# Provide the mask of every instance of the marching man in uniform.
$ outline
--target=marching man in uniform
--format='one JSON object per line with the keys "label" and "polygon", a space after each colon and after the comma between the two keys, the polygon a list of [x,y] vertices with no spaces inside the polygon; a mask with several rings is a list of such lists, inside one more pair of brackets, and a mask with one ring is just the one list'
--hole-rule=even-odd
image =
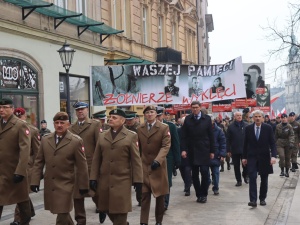
{"label": "marching man in uniform", "polygon": [[138,138],[136,133],[126,129],[123,125],[125,121],[126,113],[120,109],[115,109],[109,112],[110,117],[109,121],[110,129],[100,134],[98,140],[93,159],[90,177],[90,186],[92,190],[96,191],[99,197],[99,210],[102,211],[107,212],[110,219],[113,223],[113,225],[128,225],[127,218],[127,214],[132,210],[131,191],[132,182],[137,189],[141,186],[143,181],[142,166],[138,145]]}
{"label": "marching man in uniform", "polygon": [[7,205],[16,204],[18,205],[20,212],[20,225],[28,225],[31,219],[31,214],[29,196],[27,176],[27,171],[31,142],[31,137],[29,129],[25,122],[13,115],[14,109],[12,99],[6,98],[2,98],[0,101],[0,117],[1,115],[0,124],[0,220],[2,214],[3,206]]}
{"label": "marching man in uniform", "polygon": [[44,136],[42,140],[40,149],[35,161],[32,173],[31,183],[30,187],[33,192],[39,192],[40,180],[43,173],[44,166],[46,166],[44,177],[44,204],[45,210],[49,210],[52,214],[57,214],[56,225],[72,225],[74,224],[70,215],[70,212],[73,208],[73,194],[75,186],[75,176],[79,186],[79,193],[82,195],[87,194],[89,190],[88,177],[88,169],[82,140],[79,136],[75,135],[68,131],[69,123],[69,118],[67,113],[63,112],[59,112],[53,117],[55,132]]}

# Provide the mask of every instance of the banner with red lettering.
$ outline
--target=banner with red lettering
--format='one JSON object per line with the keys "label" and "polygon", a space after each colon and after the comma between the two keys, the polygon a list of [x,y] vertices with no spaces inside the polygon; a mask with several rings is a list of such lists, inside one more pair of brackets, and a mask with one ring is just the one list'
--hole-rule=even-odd
{"label": "banner with red lettering", "polygon": [[203,103],[225,100],[229,100],[237,98],[246,98],[246,92],[244,82],[243,69],[241,56],[222,65],[180,65],[172,64],[130,65],[102,66],[91,66],[92,77],[91,81],[93,106],[112,105],[135,105],[158,104],[189,104],[193,101],[197,100]]}

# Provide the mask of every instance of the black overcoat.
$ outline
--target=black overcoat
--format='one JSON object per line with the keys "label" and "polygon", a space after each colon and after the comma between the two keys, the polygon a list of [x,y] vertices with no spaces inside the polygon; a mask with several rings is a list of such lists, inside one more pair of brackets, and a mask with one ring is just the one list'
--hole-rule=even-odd
{"label": "black overcoat", "polygon": [[205,165],[210,165],[210,153],[215,153],[214,146],[214,137],[211,120],[210,116],[201,113],[200,119],[195,119],[193,114],[186,117],[184,123],[182,127],[181,132],[182,151],[187,151],[188,157],[190,161],[190,165],[196,165],[194,166]]}
{"label": "black overcoat", "polygon": [[259,139],[257,141],[254,130],[255,122],[254,124],[248,125],[245,129],[245,137],[244,142],[243,159],[247,159],[247,165],[249,173],[256,167],[260,175],[265,174],[273,174],[273,168],[270,163],[271,157],[276,158],[277,153],[276,148],[274,135],[272,127],[266,124],[262,123],[260,131]]}

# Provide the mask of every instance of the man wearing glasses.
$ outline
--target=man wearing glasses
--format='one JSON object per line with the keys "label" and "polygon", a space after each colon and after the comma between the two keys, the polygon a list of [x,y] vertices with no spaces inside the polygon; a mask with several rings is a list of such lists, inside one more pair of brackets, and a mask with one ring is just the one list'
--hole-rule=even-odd
{"label": "man wearing glasses", "polygon": [[13,115],[14,109],[12,99],[8,98],[2,98],[0,101],[0,117],[1,115],[0,126],[0,182],[1,186],[0,191],[0,220],[2,214],[3,206],[7,205],[16,204],[18,205],[20,212],[20,224],[24,225],[28,225],[31,218],[31,214],[29,198],[27,175],[27,167],[30,154],[31,142],[31,137],[29,129],[25,123]]}
{"label": "man wearing glasses", "polygon": [[257,94],[257,106],[263,107],[270,106],[270,94],[267,86],[265,86],[264,89],[264,93],[262,94]]}

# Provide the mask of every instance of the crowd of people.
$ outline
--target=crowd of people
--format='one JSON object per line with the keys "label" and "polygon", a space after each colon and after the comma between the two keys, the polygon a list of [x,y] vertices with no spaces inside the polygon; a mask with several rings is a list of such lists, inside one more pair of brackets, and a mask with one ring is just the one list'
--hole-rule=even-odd
{"label": "crowd of people", "polygon": [[[136,112],[117,109],[109,111],[109,119],[106,124],[106,111],[93,113],[93,119],[89,119],[89,105],[82,101],[73,105],[77,118],[73,124],[69,124],[69,115],[64,112],[57,112],[53,117],[54,133],[47,129],[47,122],[42,119],[40,131],[26,122],[26,110],[22,108],[15,108],[12,99],[4,98],[0,100],[0,181],[1,185],[0,198],[0,219],[4,205],[16,204],[15,217],[11,225],[27,225],[35,214],[34,208],[29,196],[30,192],[39,192],[41,180],[44,179],[44,208],[57,215],[56,224],[63,225],[74,224],[70,212],[74,209],[74,217],[78,225],[85,225],[88,219],[86,215],[84,201],[86,197],[91,197],[99,214],[99,222],[103,223],[107,216],[114,225],[128,225],[127,218],[128,212],[132,211],[131,190],[135,188],[137,204],[141,206],[140,225],[147,225],[149,220],[151,196],[155,196],[155,215],[156,225],[162,225],[164,213],[168,209],[171,197],[172,177],[176,175],[178,168],[183,179],[185,196],[190,196],[192,185],[195,190],[196,201],[203,204],[207,202],[208,191],[210,186],[215,196],[220,194],[220,176],[224,169],[225,162],[229,171],[232,163],[237,187],[242,186],[243,182],[249,185],[249,207],[257,207],[258,199],[261,206],[265,206],[268,188],[268,175],[273,173],[273,165],[279,156],[280,177],[289,177],[290,171],[295,172],[298,167],[297,160],[300,136],[300,124],[296,121],[297,115],[293,112],[285,114],[273,121],[260,110],[250,111],[246,109],[241,112],[235,112],[233,118],[221,119],[212,115],[197,101],[191,102],[191,113],[175,120],[163,107],[146,106],[143,111],[145,121],[141,123]],[[259,194],[257,192],[257,176],[261,178]]]}

